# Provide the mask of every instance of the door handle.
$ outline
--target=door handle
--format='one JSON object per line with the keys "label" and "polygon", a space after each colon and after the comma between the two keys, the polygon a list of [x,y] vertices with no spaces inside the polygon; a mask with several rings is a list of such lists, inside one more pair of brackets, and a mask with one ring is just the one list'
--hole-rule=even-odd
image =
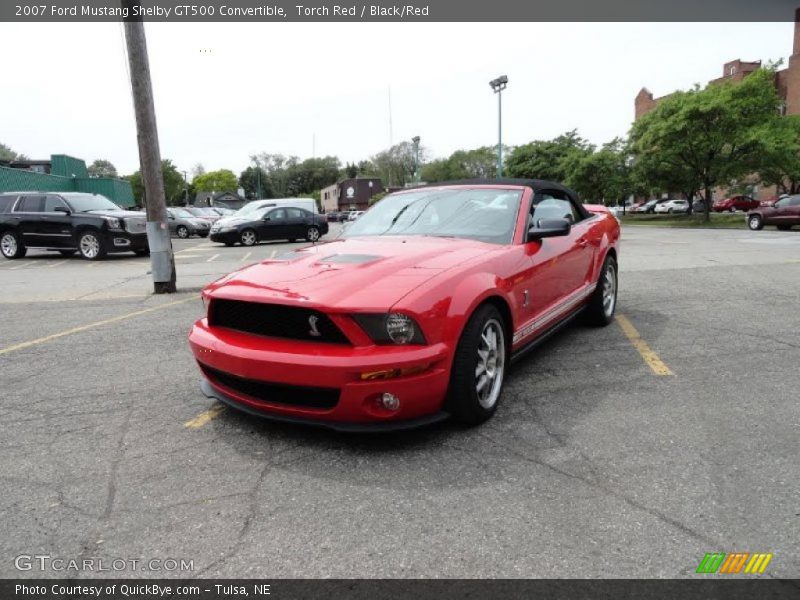
{"label": "door handle", "polygon": [[581,248],[585,248],[589,243],[587,239],[582,237],[583,238],[579,238],[577,243]]}

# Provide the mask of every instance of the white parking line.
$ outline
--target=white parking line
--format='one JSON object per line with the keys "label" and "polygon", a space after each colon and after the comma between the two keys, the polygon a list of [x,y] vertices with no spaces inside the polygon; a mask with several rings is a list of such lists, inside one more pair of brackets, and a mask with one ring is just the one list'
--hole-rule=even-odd
{"label": "white parking line", "polygon": [[278,251],[277,249],[276,249],[272,251],[269,258],[274,258]]}
{"label": "white parking line", "polygon": [[68,262],[67,258],[66,260],[62,260],[54,262],[45,266],[49,267],[47,268],[52,268],[58,265]]}
{"label": "white parking line", "polygon": [[252,254],[252,252],[248,252],[242,257],[241,262],[245,262]]}
{"label": "white parking line", "polygon": [[28,261],[26,262],[10,268],[9,270],[18,270],[31,265],[35,264],[36,261]]}
{"label": "white parking line", "polygon": [[213,261],[220,256],[220,254],[216,254],[208,258],[206,262],[211,262]]}

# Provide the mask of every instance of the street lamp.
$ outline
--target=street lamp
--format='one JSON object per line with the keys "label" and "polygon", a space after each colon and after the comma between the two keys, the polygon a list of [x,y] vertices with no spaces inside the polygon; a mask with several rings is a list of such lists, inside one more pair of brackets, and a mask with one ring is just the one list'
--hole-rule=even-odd
{"label": "street lamp", "polygon": [[414,145],[415,157],[415,161],[414,168],[415,166],[414,175],[414,179],[415,183],[419,183],[420,179],[419,162],[419,150],[420,136],[416,136],[411,139]]}
{"label": "street lamp", "polygon": [[489,82],[489,83],[493,90],[498,96],[498,147],[497,170],[497,174],[496,175],[498,179],[502,177],[502,168],[503,164],[502,149],[502,91],[506,89],[508,82],[508,77],[504,75]]}

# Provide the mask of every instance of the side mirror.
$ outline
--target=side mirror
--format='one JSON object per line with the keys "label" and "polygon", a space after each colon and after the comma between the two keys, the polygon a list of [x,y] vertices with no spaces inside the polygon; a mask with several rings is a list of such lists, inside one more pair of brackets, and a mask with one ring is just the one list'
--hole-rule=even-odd
{"label": "side mirror", "polygon": [[565,236],[569,234],[571,230],[571,225],[568,219],[541,219],[539,222],[539,227],[531,226],[528,231],[527,237],[527,241],[532,241],[550,237],[554,237]]}
{"label": "side mirror", "polygon": [[270,221],[271,219],[272,218],[268,216],[264,216],[266,217],[263,217],[263,221]]}
{"label": "side mirror", "polygon": [[67,215],[71,214],[71,211],[67,208],[63,206],[57,206],[52,210],[55,212],[63,213]]}

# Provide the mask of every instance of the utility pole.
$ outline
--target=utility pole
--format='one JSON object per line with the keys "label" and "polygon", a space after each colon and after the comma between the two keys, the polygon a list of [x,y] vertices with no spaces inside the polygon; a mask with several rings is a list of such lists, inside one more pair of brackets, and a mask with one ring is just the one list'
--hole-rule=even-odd
{"label": "utility pole", "polygon": [[[135,114],[142,178],[145,192],[146,228],[151,260],[151,269],[155,294],[177,292],[174,256],[167,221],[167,215],[156,120],[144,26],[142,21],[125,20],[124,25]],[[137,0],[122,0],[122,5],[132,12]]]}
{"label": "utility pole", "polygon": [[183,170],[185,171],[182,171],[184,178],[184,202],[185,206],[189,206],[188,195],[188,194],[187,171]]}

